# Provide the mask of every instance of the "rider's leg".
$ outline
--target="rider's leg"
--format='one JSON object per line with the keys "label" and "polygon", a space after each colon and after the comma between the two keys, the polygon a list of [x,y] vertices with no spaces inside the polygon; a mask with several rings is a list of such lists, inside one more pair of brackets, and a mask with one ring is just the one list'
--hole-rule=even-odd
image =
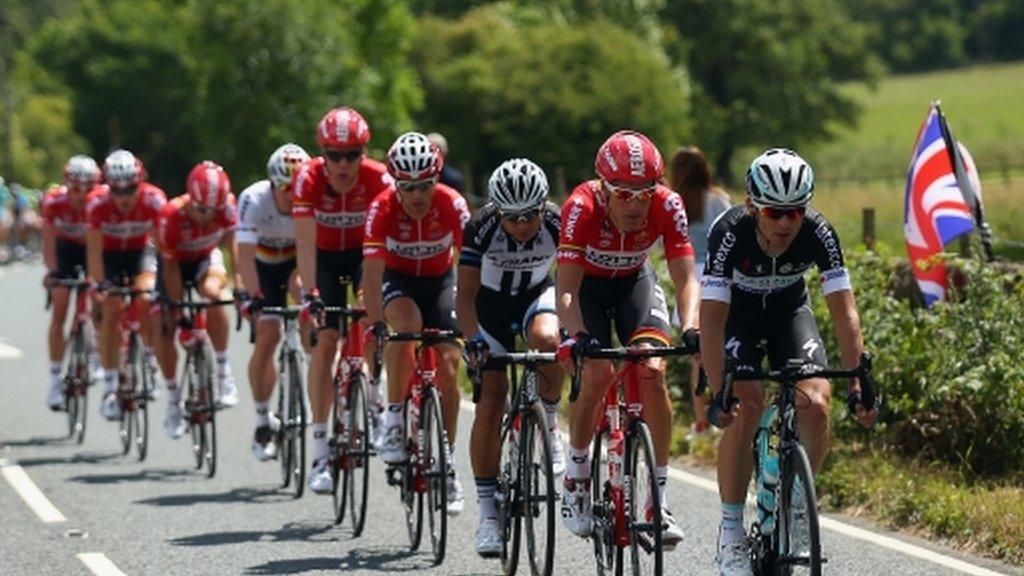
{"label": "rider's leg", "polygon": [[276,317],[262,317],[257,321],[254,348],[248,364],[248,374],[257,413],[257,426],[269,425],[269,404],[276,380],[276,371],[274,359],[274,354],[281,337],[281,323]]}
{"label": "rider's leg", "polygon": [[723,513],[722,529],[720,546],[744,538],[743,515],[743,507],[753,466],[751,447],[764,407],[764,393],[762,385],[755,381],[738,381],[734,383],[733,393],[740,401],[738,418],[724,431],[718,451],[717,474]]}
{"label": "rider's leg", "polygon": [[119,297],[108,297],[103,300],[102,311],[102,318],[99,337],[99,348],[101,364],[104,371],[103,392],[106,395],[115,391],[117,383],[120,348],[119,327],[120,315],[124,305],[123,300]]}
{"label": "rider's leg", "polygon": [[658,358],[652,358],[637,366],[643,403],[642,415],[650,430],[657,469],[657,478],[660,489],[660,499],[664,505],[664,490],[667,478],[667,466],[672,433],[672,420],[673,414],[671,402],[665,382],[665,360]]}
{"label": "rider's leg", "polygon": [[437,384],[441,397],[442,418],[447,432],[449,446],[454,446],[457,432],[458,417],[460,408],[461,392],[456,381],[456,377],[461,355],[460,349],[456,346],[449,344],[439,344],[435,348],[438,355],[437,378]]}
{"label": "rider's leg", "polygon": [[505,372],[498,370],[483,371],[483,380],[479,400],[475,408],[475,413],[470,440],[470,455],[477,488],[480,520],[497,517],[494,499],[494,491],[499,470],[500,428],[506,402],[508,384]]}
{"label": "rider's leg", "polygon": [[587,360],[583,373],[583,379],[578,398],[572,405],[569,417],[570,429],[570,441],[569,462],[567,462],[566,477],[574,479],[590,479],[589,449],[597,420],[603,407],[603,401],[613,377],[613,366],[608,360]]}
{"label": "rider's leg", "polygon": [[57,287],[51,290],[52,300],[52,313],[48,336],[49,359],[51,364],[51,374],[55,365],[58,379],[59,377],[61,364],[64,356],[66,341],[64,330],[70,299],[70,289]]}
{"label": "rider's leg", "polygon": [[339,343],[339,332],[335,329],[325,329],[317,332],[317,343],[313,350],[309,370],[309,375],[307,386],[311,410],[313,435],[312,456],[314,463],[325,458],[329,455],[329,448],[327,440],[327,423],[333,400],[333,366]]}
{"label": "rider's leg", "polygon": [[816,475],[821,468],[827,454],[830,435],[829,414],[830,384],[826,379],[812,379],[798,382],[797,402],[799,436],[802,443],[807,449],[812,470]]}
{"label": "rider's leg", "polygon": [[[527,331],[527,344],[529,348],[544,352],[554,352],[560,343],[561,338],[557,316],[552,313],[541,313],[534,316]],[[558,363],[544,364],[539,368],[540,378],[539,394],[547,406],[556,407],[560,399],[565,378],[565,372]],[[553,426],[554,422],[549,421],[549,427]]]}
{"label": "rider's leg", "polygon": [[[415,347],[414,343],[398,342],[389,344],[385,347],[384,356],[387,373],[387,399],[389,406],[389,421],[392,417],[391,413],[404,401],[408,384],[415,370],[415,359],[414,355]],[[423,323],[419,308],[411,298],[403,296],[394,299],[385,306],[385,317],[392,330],[396,332],[418,332],[422,330]]]}

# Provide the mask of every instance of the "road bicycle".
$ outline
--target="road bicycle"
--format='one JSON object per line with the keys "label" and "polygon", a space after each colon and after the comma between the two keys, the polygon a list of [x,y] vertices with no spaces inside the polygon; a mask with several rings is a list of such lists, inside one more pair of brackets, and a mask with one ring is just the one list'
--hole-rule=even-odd
{"label": "road bicycle", "polygon": [[93,379],[91,361],[95,345],[95,335],[92,323],[90,300],[90,293],[91,282],[81,279],[81,269],[78,268],[74,279],[55,279],[50,281],[47,293],[46,310],[51,306],[53,288],[67,288],[74,291],[75,306],[68,341],[66,368],[63,379],[66,412],[68,425],[68,438],[73,438],[79,444],[83,443],[86,428],[88,403],[87,398],[88,388],[94,383]]}
{"label": "road bicycle", "polygon": [[403,405],[405,426],[406,461],[399,464],[389,464],[386,471],[388,485],[399,486],[411,549],[415,552],[421,543],[424,512],[426,508],[434,564],[439,565],[445,557],[447,530],[447,481],[449,473],[449,460],[447,435],[443,422],[439,391],[436,384],[437,353],[432,347],[438,344],[458,342],[462,336],[460,332],[451,330],[425,329],[418,333],[391,333],[377,337],[377,354],[381,353],[384,343],[405,342],[416,342],[416,368],[408,384]]}
{"label": "road bicycle", "polygon": [[[640,363],[650,358],[692,355],[698,350],[686,346],[674,347],[630,347],[581,349],[573,355],[575,369],[569,401],[575,401],[581,386],[584,359],[605,359],[625,363],[615,374],[604,399],[604,413],[598,422],[592,444],[591,463],[593,530],[591,536],[599,576],[609,573],[622,574],[625,568],[624,551],[629,548],[629,565],[633,574],[654,574],[660,576],[663,572],[663,520],[653,443],[649,428],[642,416],[643,401],[641,390]],[[602,474],[602,462],[606,463],[606,473]]]}
{"label": "road bicycle", "polygon": [[759,576],[789,576],[794,573],[820,576],[825,559],[821,550],[819,518],[813,475],[807,453],[798,436],[798,381],[815,378],[858,378],[861,388],[859,402],[869,411],[877,405],[877,394],[871,374],[873,358],[866,353],[861,356],[859,365],[851,370],[833,370],[798,359],[790,360],[783,368],[775,370],[738,370],[731,362],[727,363],[722,394],[715,396],[721,410],[731,409],[733,382],[739,380],[767,380],[779,383],[779,389],[773,401],[765,410],[753,446],[759,514],[750,531],[751,554],[754,573]]}
{"label": "road bicycle", "polygon": [[[539,395],[540,365],[556,363],[555,353],[530,351],[523,353],[489,354],[485,364],[498,368],[507,368],[511,402],[507,402],[500,429],[500,453],[498,483],[495,498],[498,511],[498,521],[503,544],[500,556],[504,575],[510,576],[516,573],[520,554],[522,527],[525,523],[527,557],[532,575],[550,576],[553,569],[556,535],[555,531],[557,494],[552,461],[552,447],[544,408]],[[482,382],[482,370],[472,370],[474,403],[478,400]],[[477,367],[484,360],[477,355]]]}
{"label": "road bicycle", "polygon": [[138,309],[137,297],[152,294],[152,289],[136,289],[129,286],[118,286],[107,291],[108,296],[121,297],[126,301],[120,315],[119,322],[121,339],[119,356],[120,360],[118,385],[116,397],[121,409],[119,436],[123,455],[127,455],[134,445],[139,462],[145,460],[148,447],[148,403],[152,398],[155,388],[155,375],[152,352],[145,349],[142,344],[140,315],[149,311]]}

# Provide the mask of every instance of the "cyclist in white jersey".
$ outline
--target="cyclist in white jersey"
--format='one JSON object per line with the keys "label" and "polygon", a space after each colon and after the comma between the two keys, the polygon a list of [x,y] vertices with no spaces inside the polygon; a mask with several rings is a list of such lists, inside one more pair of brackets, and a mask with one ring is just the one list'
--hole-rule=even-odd
{"label": "cyclist in white jersey", "polygon": [[[296,265],[296,253],[292,215],[293,175],[310,157],[300,146],[289,143],[278,148],[271,156],[267,165],[268,179],[257,181],[245,189],[239,197],[239,223],[235,238],[239,257],[238,269],[244,284],[235,294],[244,314],[263,306],[286,306],[289,291],[298,302],[300,288]],[[281,422],[268,410],[277,374],[274,364],[274,353],[281,337],[279,316],[261,316],[256,327],[255,345],[248,366],[248,374],[256,409],[256,426],[252,448],[253,455],[262,462],[276,457],[275,432]]]}

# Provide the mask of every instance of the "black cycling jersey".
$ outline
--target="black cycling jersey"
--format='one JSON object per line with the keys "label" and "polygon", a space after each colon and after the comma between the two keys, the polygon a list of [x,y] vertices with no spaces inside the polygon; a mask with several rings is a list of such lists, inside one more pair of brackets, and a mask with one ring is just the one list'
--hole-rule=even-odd
{"label": "black cycling jersey", "polygon": [[481,286],[504,294],[515,295],[527,292],[550,283],[549,271],[555,259],[560,229],[560,209],[553,203],[547,202],[543,214],[543,222],[536,236],[525,243],[520,243],[505,232],[501,225],[501,216],[493,202],[480,209],[465,227],[459,264],[481,268]]}
{"label": "black cycling jersey", "polygon": [[851,288],[838,236],[833,228],[819,212],[808,207],[801,227],[787,250],[779,256],[770,256],[763,251],[756,239],[756,218],[742,205],[724,212],[713,225],[709,234],[708,255],[701,284],[702,299],[730,303],[733,308],[768,310],[775,312],[788,312],[800,307],[808,300],[804,276],[812,265],[817,265],[821,273],[822,293],[827,294]]}

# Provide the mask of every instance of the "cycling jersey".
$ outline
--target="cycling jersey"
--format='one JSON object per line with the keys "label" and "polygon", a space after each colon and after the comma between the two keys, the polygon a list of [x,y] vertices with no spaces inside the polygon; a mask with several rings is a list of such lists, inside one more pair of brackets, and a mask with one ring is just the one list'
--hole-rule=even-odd
{"label": "cycling jersey", "polygon": [[454,190],[442,184],[437,184],[427,214],[419,219],[413,219],[402,208],[399,193],[392,187],[373,200],[367,213],[365,238],[363,252],[365,258],[379,258],[385,260],[387,268],[408,276],[440,276],[452,268],[455,250],[461,246],[463,226],[471,219],[465,199]]}
{"label": "cycling jersey", "polygon": [[93,196],[102,192],[103,188],[98,185],[86,193],[82,206],[78,208],[73,207],[66,185],[52,187],[44,196],[41,206],[41,215],[45,224],[53,226],[58,239],[83,245],[85,241],[86,215],[86,207],[89,201]]}
{"label": "cycling jersey", "polygon": [[268,264],[278,264],[295,258],[294,225],[291,213],[281,213],[277,207],[272,186],[269,180],[261,180],[244,189],[238,199],[238,229],[236,233],[236,239],[239,244],[256,244],[256,261]]}
{"label": "cycling jersey", "polygon": [[297,218],[316,217],[316,247],[330,251],[339,251],[359,249],[363,246],[364,226],[367,207],[376,196],[390,187],[392,181],[384,164],[368,158],[362,160],[354,188],[345,194],[339,194],[329,186],[324,157],[316,157],[304,164],[294,177],[294,193],[293,216]]}
{"label": "cycling jersey", "polygon": [[560,217],[558,206],[548,201],[543,213],[543,222],[535,237],[522,244],[506,232],[502,226],[500,213],[493,203],[486,205],[477,212],[465,227],[459,264],[481,269],[481,286],[508,295],[517,295],[550,283],[550,270],[555,258],[560,227]]}
{"label": "cycling jersey", "polygon": [[783,311],[796,309],[807,301],[807,293],[804,276],[810,267],[816,264],[821,272],[823,294],[852,289],[838,237],[834,229],[818,211],[808,208],[801,226],[789,247],[783,254],[773,257],[763,252],[756,238],[756,218],[743,206],[737,206],[722,214],[713,225],[709,235],[709,251],[702,281],[702,299],[725,302],[740,308]]}
{"label": "cycling jersey", "polygon": [[166,203],[166,196],[161,189],[148,183],[141,183],[138,188],[135,206],[127,213],[122,213],[116,207],[113,196],[105,185],[91,200],[87,206],[86,212],[87,228],[102,230],[104,251],[111,250],[142,250],[155,230],[159,213]]}
{"label": "cycling jersey", "polygon": [[600,193],[600,181],[592,180],[577,186],[571,194],[562,209],[561,230],[557,260],[559,264],[576,264],[585,267],[585,275],[610,278],[629,275],[639,271],[648,260],[648,254],[659,239],[663,240],[666,258],[670,260],[678,257],[691,256],[695,253],[689,241],[686,214],[681,196],[659,184],[651,201],[647,220],[641,229],[623,233],[611,222],[607,206]]}
{"label": "cycling jersey", "polygon": [[157,233],[158,246],[164,258],[179,262],[193,262],[207,259],[226,234],[233,232],[237,225],[237,215],[234,197],[228,194],[226,205],[216,213],[211,222],[205,225],[200,225],[187,213],[191,197],[187,194],[175,198],[167,203],[160,212],[158,234]]}

